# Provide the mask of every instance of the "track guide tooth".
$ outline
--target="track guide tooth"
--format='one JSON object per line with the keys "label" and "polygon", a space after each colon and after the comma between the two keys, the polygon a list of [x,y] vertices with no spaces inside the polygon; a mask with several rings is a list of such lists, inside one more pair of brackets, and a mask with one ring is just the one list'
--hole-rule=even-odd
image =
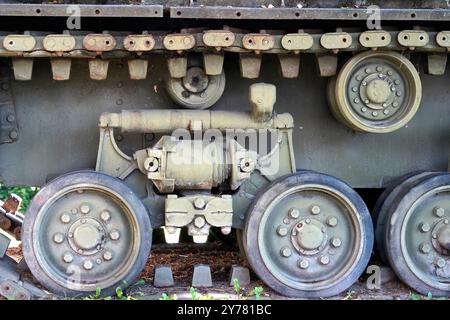
{"label": "track guide tooth", "polygon": [[239,54],[239,59],[241,76],[244,78],[254,79],[259,77],[261,65],[261,61],[262,59],[261,55],[251,54],[250,54],[243,53]]}
{"label": "track guide tooth", "polygon": [[224,55],[219,53],[204,53],[203,56],[204,68],[207,75],[219,75],[222,73],[223,69]]}
{"label": "track guide tooth", "polygon": [[187,57],[185,56],[173,56],[168,58],[167,59],[167,65],[169,72],[170,76],[173,78],[182,78],[186,76],[187,68]]}
{"label": "track guide tooth", "polygon": [[300,55],[296,54],[278,54],[278,57],[280,64],[281,73],[284,78],[294,78],[298,77],[299,73],[300,61]]}
{"label": "track guide tooth", "polygon": [[162,227],[163,229],[166,243],[170,244],[174,244],[179,243],[181,228],[171,227]]}
{"label": "track guide tooth", "polygon": [[427,73],[431,75],[444,75],[445,73],[447,61],[447,53],[429,53],[431,54],[427,54]]}
{"label": "track guide tooth", "polygon": [[325,77],[330,77],[336,75],[337,71],[337,67],[338,59],[337,55],[331,54],[317,54],[316,56],[319,68],[320,74],[320,76]]}
{"label": "track guide tooth", "polygon": [[69,80],[70,78],[71,66],[71,59],[58,58],[54,58],[50,60],[53,78],[53,80],[60,81]]}
{"label": "track guide tooth", "polygon": [[91,59],[93,60],[89,60],[89,68],[90,78],[93,80],[105,80],[107,77],[109,62],[110,61],[98,59]]}
{"label": "track guide tooth", "polygon": [[144,59],[130,59],[132,60],[128,60],[128,67],[130,79],[135,80],[142,80],[146,79],[147,75],[148,65],[148,60]]}
{"label": "track guide tooth", "polygon": [[29,58],[13,58],[12,61],[14,73],[15,80],[22,81],[27,81],[32,79],[33,63],[33,59]]}

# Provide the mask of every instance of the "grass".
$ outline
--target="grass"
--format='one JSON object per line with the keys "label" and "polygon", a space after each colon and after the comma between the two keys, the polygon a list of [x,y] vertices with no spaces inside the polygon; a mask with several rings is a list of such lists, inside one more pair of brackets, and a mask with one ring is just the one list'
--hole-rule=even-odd
{"label": "grass", "polygon": [[39,190],[39,188],[37,187],[21,186],[11,187],[7,187],[3,185],[0,184],[0,200],[4,200],[12,193],[16,194],[17,195],[22,198],[21,208],[20,206],[19,211],[24,214],[27,210],[30,203],[32,199]]}

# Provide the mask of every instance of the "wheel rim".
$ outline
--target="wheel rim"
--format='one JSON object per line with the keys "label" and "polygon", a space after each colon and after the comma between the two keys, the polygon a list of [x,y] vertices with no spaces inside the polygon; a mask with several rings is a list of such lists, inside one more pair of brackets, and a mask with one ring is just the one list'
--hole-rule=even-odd
{"label": "wheel rim", "polygon": [[258,233],[258,244],[263,262],[275,278],[284,284],[292,288],[305,291],[316,291],[328,289],[351,273],[362,254],[363,247],[361,243],[361,222],[351,201],[339,192],[325,186],[312,184],[299,186],[288,190],[278,195],[271,203],[262,217]]}
{"label": "wheel rim", "polygon": [[401,238],[400,242],[402,254],[408,267],[414,275],[428,285],[434,288],[445,291],[450,291],[450,208],[448,201],[450,194],[450,186],[443,186],[429,191],[418,197],[406,214],[401,226]]}
{"label": "wheel rim", "polygon": [[62,189],[53,195],[41,208],[38,213],[31,233],[35,235],[32,245],[34,254],[42,270],[59,285],[70,290],[90,292],[99,288],[106,288],[116,283],[118,279],[123,278],[132,268],[138,256],[140,244],[140,236],[137,221],[127,202],[117,193],[105,187],[93,184],[84,183],[70,186]]}
{"label": "wheel rim", "polygon": [[421,96],[421,83],[417,71],[409,60],[398,53],[390,52],[365,52],[349,60],[342,69],[337,78],[335,86],[335,108],[347,125],[356,130],[365,132],[380,133],[390,132],[399,129],[408,123],[416,113],[420,104]]}
{"label": "wheel rim", "polygon": [[186,76],[182,78],[167,78],[166,83],[167,90],[172,99],[178,104],[190,109],[204,109],[210,107],[219,100],[223,93],[225,86],[225,77],[224,73],[217,75],[207,75],[203,68],[194,65],[188,68],[187,71]]}

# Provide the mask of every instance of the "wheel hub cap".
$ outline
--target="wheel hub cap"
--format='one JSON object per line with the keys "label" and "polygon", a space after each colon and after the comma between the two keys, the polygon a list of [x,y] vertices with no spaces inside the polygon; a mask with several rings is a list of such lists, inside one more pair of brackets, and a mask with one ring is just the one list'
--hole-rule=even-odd
{"label": "wheel hub cap", "polygon": [[105,236],[102,225],[94,219],[90,218],[83,218],[78,220],[73,223],[69,230],[68,239],[69,237],[69,243],[73,250],[80,254],[89,255],[97,253],[102,247],[102,243],[105,238]]}
{"label": "wheel hub cap", "polygon": [[390,89],[389,84],[385,81],[377,79],[372,81],[367,85],[366,93],[369,100],[375,103],[379,104],[387,101],[390,95]]}
{"label": "wheel hub cap", "polygon": [[193,67],[189,69],[188,68],[186,76],[183,79],[183,85],[185,89],[192,93],[198,93],[203,91],[207,88],[209,83],[209,79],[208,77],[202,68],[198,67]]}
{"label": "wheel hub cap", "polygon": [[438,241],[440,245],[441,246],[447,250],[450,250],[450,227],[445,227],[441,229],[438,235]]}
{"label": "wheel hub cap", "polygon": [[306,218],[301,220],[292,230],[291,239],[292,244],[296,248],[298,252],[308,255],[312,255],[317,253],[325,246],[327,238],[326,229],[324,225],[319,221],[315,219]]}

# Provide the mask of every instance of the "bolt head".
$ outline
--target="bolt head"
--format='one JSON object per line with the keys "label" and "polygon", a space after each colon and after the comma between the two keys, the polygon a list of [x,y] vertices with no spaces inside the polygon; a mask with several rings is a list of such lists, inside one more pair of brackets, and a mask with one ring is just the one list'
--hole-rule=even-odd
{"label": "bolt head", "polygon": [[105,251],[103,254],[103,256],[104,260],[109,261],[112,259],[112,253],[109,251]]}
{"label": "bolt head", "polygon": [[290,248],[288,247],[283,247],[281,250],[281,254],[283,257],[287,257],[291,256],[292,252]]}
{"label": "bolt head", "polygon": [[437,258],[436,265],[436,266],[440,268],[445,268],[443,267],[447,264],[446,263],[445,259],[441,258],[439,258],[438,260]]}
{"label": "bolt head", "polygon": [[277,231],[277,233],[278,235],[283,237],[287,235],[288,231],[288,229],[284,226],[278,226]]}
{"label": "bolt head", "polygon": [[83,265],[84,269],[89,270],[91,270],[93,267],[94,266],[92,261],[91,260],[88,260],[84,261]]}
{"label": "bolt head", "polygon": [[331,242],[332,246],[336,248],[340,247],[342,243],[340,238],[334,237]]}
{"label": "bolt head", "polygon": [[311,212],[312,214],[317,215],[321,212],[321,208],[319,206],[315,205],[311,207]]}
{"label": "bolt head", "polygon": [[118,230],[117,229],[113,229],[112,231],[111,229],[110,235],[109,233],[111,239],[114,240],[118,240],[120,238],[120,234]]}
{"label": "bolt head", "polygon": [[61,244],[64,240],[64,235],[61,233],[56,233],[55,235],[54,233],[53,240],[54,242],[58,244]]}
{"label": "bolt head", "polygon": [[61,222],[66,224],[70,222],[71,220],[70,216],[67,214],[62,214],[60,218]]}
{"label": "bolt head", "polygon": [[100,217],[102,221],[106,222],[110,220],[111,216],[110,212],[108,210],[104,210],[100,213]]}
{"label": "bolt head", "polygon": [[100,259],[96,259],[96,262],[99,266],[102,262],[102,260]]}
{"label": "bolt head", "polygon": [[338,221],[336,217],[329,217],[327,220],[327,224],[331,227],[335,227],[337,225]]}
{"label": "bolt head", "polygon": [[322,256],[320,259],[320,263],[323,265],[325,265],[329,264],[330,261],[328,256]]}
{"label": "bolt head", "polygon": [[442,217],[444,215],[445,211],[443,208],[439,207],[435,207],[433,210],[433,213],[438,217]]}
{"label": "bolt head", "polygon": [[203,209],[206,205],[206,203],[204,199],[202,198],[199,198],[195,199],[194,203],[194,207],[197,209]]}
{"label": "bolt head", "polygon": [[422,253],[426,254],[430,252],[431,250],[431,248],[429,244],[423,243],[422,243],[419,248]]}
{"label": "bolt head", "polygon": [[429,230],[430,232],[430,225],[427,223],[421,223],[420,226],[420,231],[424,233],[428,232]]}
{"label": "bolt head", "polygon": [[309,262],[306,260],[301,260],[298,262],[298,266],[302,269],[307,269],[309,266]]}
{"label": "bolt head", "polygon": [[69,263],[71,263],[73,261],[73,257],[72,254],[69,253],[65,253],[63,257],[64,262]]}
{"label": "bolt head", "polygon": [[82,206],[81,204],[80,211],[84,214],[86,214],[90,212],[90,206],[87,204],[83,204]]}
{"label": "bolt head", "polygon": [[300,215],[300,214],[299,210],[295,208],[290,208],[292,209],[289,209],[288,213],[289,217],[293,219],[297,219]]}
{"label": "bolt head", "polygon": [[194,219],[194,223],[195,227],[200,228],[202,228],[205,224],[206,222],[204,217],[200,216],[199,216]]}

